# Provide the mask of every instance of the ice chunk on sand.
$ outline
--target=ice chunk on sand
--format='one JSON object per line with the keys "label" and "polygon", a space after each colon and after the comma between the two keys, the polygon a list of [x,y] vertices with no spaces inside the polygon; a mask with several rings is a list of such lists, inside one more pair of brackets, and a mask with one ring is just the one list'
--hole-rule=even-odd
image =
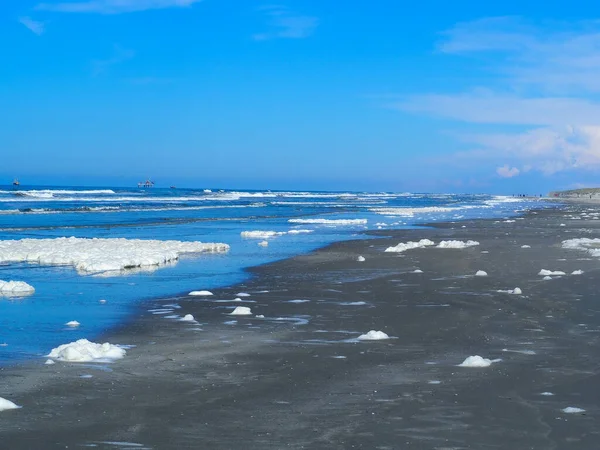
{"label": "ice chunk on sand", "polygon": [[528,249],[532,247],[529,245],[522,245],[521,248],[524,249]]}
{"label": "ice chunk on sand", "polygon": [[289,219],[288,221],[289,223],[312,224],[340,225],[363,225],[368,223],[367,219]]}
{"label": "ice chunk on sand", "polygon": [[562,412],[569,414],[573,414],[586,412],[585,411],[585,409],[583,409],[576,407],[567,407],[563,409],[562,408]]}
{"label": "ice chunk on sand", "polygon": [[181,254],[188,253],[211,252],[227,252],[229,248],[228,244],[193,242],[149,240],[115,238],[95,238],[91,239],[70,237],[68,238],[7,240],[0,242],[0,263],[5,262],[11,263],[24,262],[54,265],[71,265],[80,273],[120,271],[126,269],[141,267],[159,266],[178,259]]}
{"label": "ice chunk on sand", "polygon": [[543,276],[559,276],[566,275],[566,273],[562,271],[553,271],[545,269],[542,269],[538,274],[538,275]]}
{"label": "ice chunk on sand", "polygon": [[476,241],[470,240],[466,241],[450,240],[448,241],[442,241],[438,244],[436,248],[455,249],[461,249],[469,247],[476,246],[480,245],[480,243]]}
{"label": "ice chunk on sand", "polygon": [[483,277],[488,276],[488,273],[482,270],[478,270],[475,275],[476,276]]}
{"label": "ice chunk on sand", "polygon": [[366,259],[362,256],[358,256],[357,261],[360,262],[364,262]]}
{"label": "ice chunk on sand", "polygon": [[198,291],[193,291],[188,294],[190,296],[212,296],[213,294],[212,292],[205,290],[202,290]]}
{"label": "ice chunk on sand", "polygon": [[522,295],[522,290],[518,287],[515,288],[511,290],[498,290],[498,292],[511,294],[518,295]]}
{"label": "ice chunk on sand", "polygon": [[259,246],[266,247],[270,244],[269,243],[268,241],[262,241],[258,243]]}
{"label": "ice chunk on sand", "polygon": [[428,239],[422,239],[417,242],[411,241],[404,243],[400,243],[397,245],[392,247],[388,247],[384,252],[398,252],[398,253],[413,249],[436,245],[434,242]]}
{"label": "ice chunk on sand", "polygon": [[236,307],[230,314],[231,315],[251,315],[252,313],[250,308],[249,307],[245,307],[241,306],[240,307]]}
{"label": "ice chunk on sand", "polygon": [[35,289],[30,285],[24,282],[20,281],[4,281],[0,280],[0,295],[30,295],[34,293]]}
{"label": "ice chunk on sand", "polygon": [[389,339],[389,336],[384,332],[380,331],[370,330],[368,333],[360,335],[357,339],[360,340],[384,340]]}
{"label": "ice chunk on sand", "polygon": [[572,272],[571,275],[581,275],[585,272],[582,270],[576,270]]}
{"label": "ice chunk on sand", "polygon": [[60,361],[77,362],[104,361],[111,361],[123,358],[127,352],[118,346],[107,343],[101,344],[91,342],[86,339],[81,339],[74,342],[61,345],[53,349],[47,356]]}
{"label": "ice chunk on sand", "polygon": [[465,359],[463,363],[459,364],[459,367],[467,367],[472,368],[489,367],[493,361],[489,359],[476,355],[474,356],[470,356]]}
{"label": "ice chunk on sand", "polygon": [[179,319],[180,321],[189,322],[195,322],[195,319],[193,315],[191,314],[186,314],[183,318]]}
{"label": "ice chunk on sand", "polygon": [[21,407],[10,401],[4,398],[0,397],[0,411],[8,410],[13,409],[17,409]]}
{"label": "ice chunk on sand", "polygon": [[70,321],[66,323],[65,324],[65,325],[71,327],[75,327],[73,328],[80,326],[80,323],[78,321],[72,320],[74,321]]}

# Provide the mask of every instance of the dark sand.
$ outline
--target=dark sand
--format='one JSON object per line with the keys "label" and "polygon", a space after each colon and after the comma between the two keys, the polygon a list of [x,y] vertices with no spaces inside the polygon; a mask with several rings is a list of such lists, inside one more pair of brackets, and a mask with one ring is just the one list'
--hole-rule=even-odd
{"label": "dark sand", "polygon": [[[482,220],[438,225],[434,228],[376,233],[384,238],[337,243],[307,255],[252,269],[255,275],[248,283],[216,291],[210,300],[187,297],[152,302],[146,309],[177,302],[181,316],[191,312],[202,324],[202,331],[192,324],[177,322],[143,311],[134,323],[103,338],[112,343],[137,345],[120,361],[110,365],[59,363],[45,367],[44,360],[1,371],[0,395],[22,405],[23,409],[0,412],[0,449],[100,448],[205,449],[347,449],[600,449],[600,346],[600,261],[583,252],[561,249],[562,239],[600,236],[600,220],[574,220],[569,217],[581,210],[599,207],[571,205],[563,209],[531,213],[513,222]],[[429,248],[384,254],[385,247],[423,238],[477,240],[480,246],[459,250]],[[232,299],[240,291],[252,293],[252,311],[267,318],[227,316],[226,304],[212,302],[216,299]],[[484,369],[456,367],[470,354],[501,360]],[[371,329],[384,331],[395,339],[370,342],[352,340]],[[568,272],[581,269],[586,273],[542,281],[541,268]],[[561,410],[568,406],[584,408],[585,414],[565,414]],[[523,296],[496,292],[519,286]],[[473,277],[477,270],[487,270],[489,277]],[[357,255],[364,255],[366,262],[356,262]],[[343,305],[352,302],[367,302],[363,305]],[[424,274],[410,273],[418,267]]]}

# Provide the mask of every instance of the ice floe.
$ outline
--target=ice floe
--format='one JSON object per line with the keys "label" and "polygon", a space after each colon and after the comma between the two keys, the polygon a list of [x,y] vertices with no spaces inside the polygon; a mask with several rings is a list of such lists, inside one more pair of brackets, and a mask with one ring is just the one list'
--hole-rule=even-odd
{"label": "ice floe", "polygon": [[577,238],[566,240],[562,242],[562,247],[566,249],[571,249],[587,251],[590,254],[595,257],[600,257],[600,238]]}
{"label": "ice floe", "polygon": [[385,340],[390,338],[385,332],[373,330],[370,330],[368,333],[360,335],[357,339],[360,340]]}
{"label": "ice floe", "polygon": [[385,252],[404,252],[411,249],[422,248],[435,245],[435,243],[428,239],[422,239],[418,242],[412,241],[405,243],[399,243],[398,245],[386,248]]}
{"label": "ice floe", "polygon": [[366,260],[364,256],[358,256],[357,259],[358,262],[364,262]]}
{"label": "ice floe", "polygon": [[73,320],[66,323],[64,324],[67,326],[75,328],[80,326],[80,323],[77,321]]}
{"label": "ice floe", "polygon": [[480,368],[484,367],[488,367],[495,361],[489,360],[491,359],[484,358],[478,355],[470,356],[465,359],[458,367]]}
{"label": "ice floe", "polygon": [[289,219],[288,221],[289,223],[310,224],[315,224],[338,225],[363,225],[368,223],[367,219]]}
{"label": "ice floe", "polygon": [[213,294],[212,292],[205,290],[202,290],[198,291],[192,291],[187,295],[192,296],[212,296]]}
{"label": "ice floe", "polygon": [[0,411],[15,409],[17,409],[21,408],[21,407],[12,402],[4,398],[0,397]]}
{"label": "ice floe", "polygon": [[34,293],[35,289],[30,285],[24,282],[20,281],[4,281],[0,280],[0,296],[19,296],[30,295]]}
{"label": "ice floe", "polygon": [[251,315],[252,313],[250,308],[248,307],[238,306],[240,307],[236,307],[230,314],[231,315]]}
{"label": "ice floe", "polygon": [[227,252],[229,248],[228,244],[193,242],[149,240],[114,238],[95,238],[91,239],[70,237],[68,238],[8,240],[0,241],[0,262],[24,262],[55,265],[72,265],[79,273],[106,272],[121,271],[125,269],[140,267],[159,266],[178,259],[181,254],[188,253],[213,252]]}
{"label": "ice floe", "polygon": [[93,361],[108,362],[123,358],[127,352],[124,349],[118,346],[107,343],[100,344],[91,342],[86,339],[79,339],[77,341],[61,345],[53,349],[47,356],[60,361],[75,362],[89,362]]}
{"label": "ice floe", "polygon": [[567,407],[563,409],[562,408],[562,412],[569,414],[572,414],[583,413],[587,410],[581,408],[575,407]]}
{"label": "ice floe", "polygon": [[482,270],[478,270],[475,274],[475,276],[482,277],[488,276],[488,273]]}
{"label": "ice floe", "polygon": [[454,249],[463,249],[468,247],[477,246],[481,244],[476,241],[470,240],[466,241],[451,240],[447,241],[441,241],[435,248]]}
{"label": "ice floe", "polygon": [[543,276],[561,276],[566,275],[566,273],[562,271],[553,271],[545,269],[541,269],[538,275]]}

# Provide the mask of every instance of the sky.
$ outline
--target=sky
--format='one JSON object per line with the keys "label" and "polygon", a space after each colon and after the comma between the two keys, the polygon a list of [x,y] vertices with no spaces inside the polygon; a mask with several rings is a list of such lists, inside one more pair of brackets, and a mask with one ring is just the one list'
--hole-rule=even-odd
{"label": "sky", "polygon": [[0,185],[18,177],[23,184],[128,186],[151,177],[159,186],[282,189],[519,193],[540,194],[550,190],[600,185],[600,6],[589,2],[526,2],[424,1],[413,4],[391,0],[353,1],[314,0],[275,2],[245,0],[4,0],[0,5]]}

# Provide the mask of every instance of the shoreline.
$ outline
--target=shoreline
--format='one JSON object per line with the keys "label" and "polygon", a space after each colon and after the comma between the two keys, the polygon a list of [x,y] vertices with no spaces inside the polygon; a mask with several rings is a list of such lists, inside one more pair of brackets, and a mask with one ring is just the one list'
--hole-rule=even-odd
{"label": "shoreline", "polygon": [[[1,433],[11,448],[56,448],[93,444],[96,448],[127,448],[106,442],[136,443],[144,448],[395,448],[398,442],[439,449],[440,445],[504,448],[511,442],[516,448],[593,448],[593,424],[598,414],[592,391],[593,367],[599,360],[592,346],[597,340],[592,332],[599,323],[587,308],[583,312],[588,327],[583,329],[582,312],[578,310],[589,304],[599,277],[595,272],[598,259],[586,260],[584,253],[555,247],[564,237],[583,237],[578,232],[585,220],[569,221],[569,226],[560,227],[571,206],[530,212],[509,222],[495,219],[423,224],[429,228],[375,231],[376,238],[337,242],[307,254],[247,269],[251,277],[247,281],[215,291],[210,301],[183,296],[152,300],[143,309],[176,301],[181,306],[180,315],[191,312],[202,323],[201,329],[140,311],[137,320],[105,335],[111,343],[133,344],[125,359],[110,365],[59,363],[45,367],[42,361],[1,371],[7,386],[0,394],[24,408],[2,413]],[[385,246],[420,239],[478,239],[480,246],[460,250],[417,249],[402,254],[384,253]],[[231,299],[239,291],[250,292],[252,313],[265,315],[266,319],[234,317],[236,324],[226,324],[232,317],[214,299]],[[543,282],[536,272],[542,268],[557,270],[576,265],[586,272],[580,277],[570,276]],[[460,369],[456,366],[469,355],[503,359],[484,369]],[[370,329],[383,330],[395,339],[380,342],[357,342],[355,338]],[[569,416],[569,421],[557,421],[558,406],[583,406],[588,414]],[[523,288],[523,297],[497,293],[497,289]],[[476,269],[487,270],[489,277],[472,277]],[[515,260],[515,253],[527,251],[525,259]],[[540,397],[541,392],[552,389],[554,396]],[[580,354],[572,355],[565,350],[577,348]],[[520,249],[521,242],[531,245],[531,249]],[[355,261],[359,253],[366,262]],[[418,267],[424,274],[411,273]],[[585,226],[597,226],[592,219]]]}

